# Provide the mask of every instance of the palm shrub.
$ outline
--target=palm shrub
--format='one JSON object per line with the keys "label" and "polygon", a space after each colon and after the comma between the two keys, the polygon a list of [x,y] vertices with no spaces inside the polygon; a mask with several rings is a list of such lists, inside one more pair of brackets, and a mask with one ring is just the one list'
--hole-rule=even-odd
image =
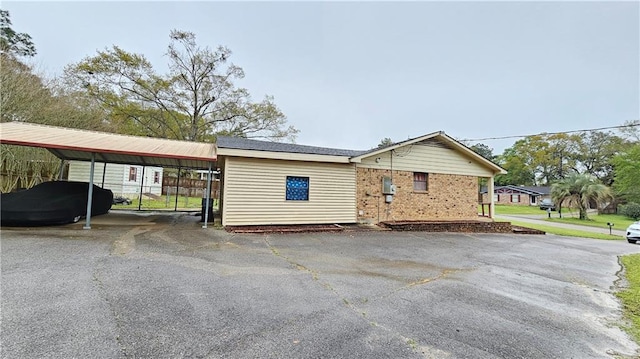
{"label": "palm shrub", "polygon": [[613,198],[611,189],[598,181],[594,176],[587,174],[581,174],[575,173],[552,185],[551,196],[555,203],[561,206],[573,207],[579,209],[579,218],[583,220],[588,219],[587,212],[590,202],[594,201],[599,205]]}

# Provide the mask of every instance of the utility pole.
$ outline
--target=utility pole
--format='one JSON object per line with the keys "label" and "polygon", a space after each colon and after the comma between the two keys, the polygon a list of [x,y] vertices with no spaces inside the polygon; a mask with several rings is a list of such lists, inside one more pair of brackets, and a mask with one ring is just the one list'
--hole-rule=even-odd
{"label": "utility pole", "polygon": [[563,152],[561,148],[559,151],[559,161],[558,174],[558,178],[562,179],[564,178],[563,171]]}

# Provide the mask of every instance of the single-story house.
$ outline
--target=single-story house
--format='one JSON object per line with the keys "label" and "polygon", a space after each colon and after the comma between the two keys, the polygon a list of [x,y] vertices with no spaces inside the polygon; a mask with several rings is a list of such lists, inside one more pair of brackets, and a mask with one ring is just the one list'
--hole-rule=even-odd
{"label": "single-story house", "polygon": [[[475,220],[478,216],[478,178],[486,178],[489,188],[493,192],[493,177],[506,171],[442,132],[435,132],[385,147],[364,151],[335,149],[221,136],[217,138],[217,166],[220,172],[221,188],[220,208],[223,226],[289,224],[352,223],[377,223],[382,221],[419,220]],[[491,205],[490,216],[495,212]]]}
{"label": "single-story house", "polygon": [[[94,168],[94,183],[105,189],[110,189],[114,194],[131,198],[139,195],[142,188],[142,193],[150,193],[156,195],[162,195],[163,167],[134,165],[124,164],[96,162]],[[81,181],[88,182],[90,173],[91,163],[84,161],[69,161],[68,176],[68,181]]]}
{"label": "single-story house", "polygon": [[[496,204],[509,205],[538,206],[543,199],[549,199],[551,198],[549,186],[525,186],[508,185],[504,186],[496,186],[494,189],[493,199]],[[486,188],[483,192],[483,197],[486,200],[487,193]]]}
{"label": "single-story house", "polygon": [[[220,210],[223,226],[286,224],[375,223],[386,221],[431,220],[477,220],[479,184],[480,180],[488,185],[488,193],[494,193],[494,176],[507,171],[442,132],[436,132],[383,147],[364,151],[325,148],[220,136],[216,144],[138,137],[133,142],[131,136],[16,122],[0,123],[0,143],[45,148],[63,161],[82,161],[94,168],[93,183],[100,186],[104,178],[106,188],[107,172],[114,164],[133,164],[114,167],[122,169],[114,176],[141,186],[142,171],[152,177],[144,180],[151,185],[161,183],[161,174],[154,170],[143,171],[151,166],[160,168],[167,167],[218,172],[220,177]],[[494,197],[489,195],[489,213],[490,218],[494,215]],[[91,216],[87,215],[85,228],[89,230]],[[101,162],[107,163],[106,170]]]}

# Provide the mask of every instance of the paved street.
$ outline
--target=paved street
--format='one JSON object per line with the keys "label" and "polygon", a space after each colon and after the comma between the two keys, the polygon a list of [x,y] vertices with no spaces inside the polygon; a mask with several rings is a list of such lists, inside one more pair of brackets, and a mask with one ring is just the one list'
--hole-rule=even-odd
{"label": "paved street", "polygon": [[636,357],[640,348],[619,329],[620,309],[615,296],[620,254],[640,252],[640,246],[624,242],[534,235],[505,235],[374,231],[277,235],[235,235],[220,230],[200,228],[197,217],[178,214],[134,216],[125,221],[110,222],[108,217],[95,217],[92,230],[82,230],[82,224],[53,228],[1,229],[2,340],[1,357],[6,358],[352,358],[589,358]]}

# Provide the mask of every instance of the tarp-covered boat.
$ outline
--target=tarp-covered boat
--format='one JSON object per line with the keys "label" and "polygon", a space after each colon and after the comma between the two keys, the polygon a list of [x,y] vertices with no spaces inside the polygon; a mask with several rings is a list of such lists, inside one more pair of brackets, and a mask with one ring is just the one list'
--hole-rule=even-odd
{"label": "tarp-covered boat", "polygon": [[[64,224],[76,222],[81,218],[86,216],[89,183],[85,182],[61,181],[54,181],[39,184],[30,189],[0,195],[0,221],[3,226],[38,226]],[[93,185],[91,216],[99,215],[108,213],[112,205],[113,199],[112,191]]]}

